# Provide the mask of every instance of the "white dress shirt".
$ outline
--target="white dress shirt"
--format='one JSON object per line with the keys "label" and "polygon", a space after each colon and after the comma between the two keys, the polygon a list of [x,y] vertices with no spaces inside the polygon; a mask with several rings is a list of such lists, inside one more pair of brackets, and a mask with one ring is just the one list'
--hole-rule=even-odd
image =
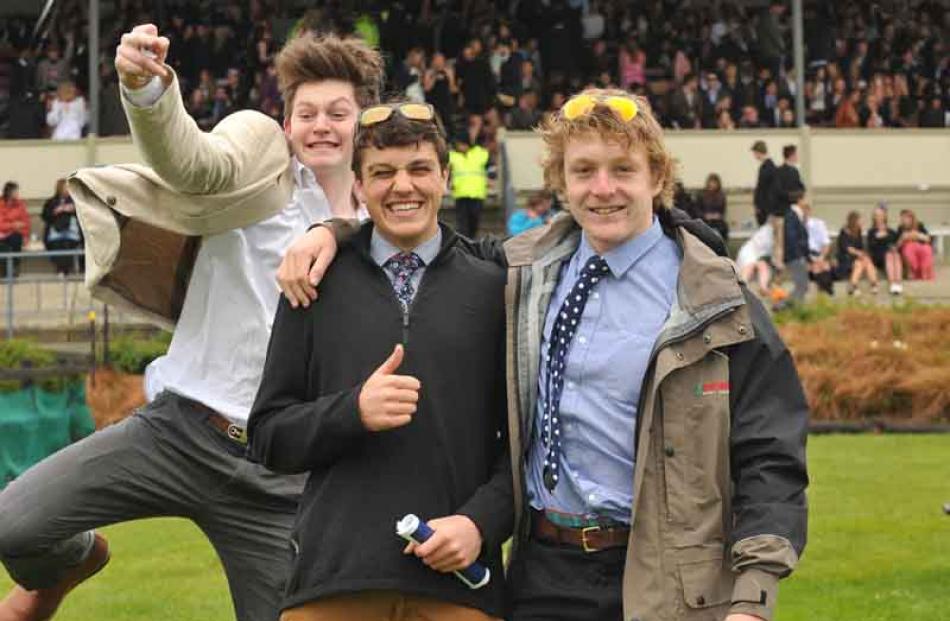
{"label": "white dress shirt", "polygon": [[[200,402],[222,414],[237,425],[245,426],[260,382],[272,325],[280,294],[276,279],[276,271],[287,248],[314,223],[329,218],[331,213],[328,200],[312,172],[294,159],[295,190],[287,207],[272,217],[252,225],[203,238],[182,309],[168,352],[147,366],[145,377],[146,394],[150,401],[164,389]],[[152,105],[164,91],[146,87],[137,91],[123,91],[133,105]]]}
{"label": "white dress shirt", "polygon": [[806,223],[806,227],[808,235],[809,248],[809,252],[815,255],[820,254],[821,250],[827,245],[829,245],[831,241],[826,224],[823,220],[811,216]]}

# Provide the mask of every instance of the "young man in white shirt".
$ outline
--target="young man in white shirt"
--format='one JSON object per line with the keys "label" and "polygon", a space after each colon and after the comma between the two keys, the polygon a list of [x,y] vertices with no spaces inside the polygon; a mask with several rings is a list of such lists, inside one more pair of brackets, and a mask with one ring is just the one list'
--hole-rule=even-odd
{"label": "young man in white shirt", "polygon": [[[185,113],[175,74],[164,62],[170,42],[148,24],[126,33],[117,49],[116,62],[133,137],[150,170],[132,166],[80,171],[69,181],[87,237],[87,282],[97,296],[145,311],[176,330],[168,353],[148,367],[146,383],[152,402],[124,422],[97,433],[38,464],[0,494],[0,558],[17,584],[0,605],[0,621],[35,621],[51,618],[68,591],[104,567],[110,557],[105,539],[91,530],[102,525],[154,516],[179,516],[193,520],[211,540],[227,573],[237,620],[274,621],[287,570],[288,542],[303,479],[278,475],[244,460],[246,421],[259,383],[279,292],[274,278],[283,252],[311,223],[335,215],[356,218],[364,212],[353,196],[352,138],[360,108],[378,100],[383,67],[379,54],[360,41],[305,35],[287,44],[276,61],[287,115],[282,129],[259,112],[238,112],[205,135]],[[164,273],[174,274],[171,289],[157,279]]]}
{"label": "young man in white shirt", "polygon": [[810,278],[815,281],[820,291],[830,295],[834,295],[833,284],[833,278],[829,256],[831,245],[831,239],[825,221],[813,216],[812,206],[808,200],[802,199],[799,203],[803,216],[803,220],[808,234],[809,253],[808,266]]}

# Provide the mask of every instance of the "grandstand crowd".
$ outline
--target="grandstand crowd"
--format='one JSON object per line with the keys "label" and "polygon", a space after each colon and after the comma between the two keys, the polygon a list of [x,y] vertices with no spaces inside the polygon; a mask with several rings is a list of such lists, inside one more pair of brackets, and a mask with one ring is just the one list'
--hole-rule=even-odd
{"label": "grandstand crowd", "polygon": [[[206,2],[119,0],[103,8],[101,23],[99,134],[111,135],[128,133],[111,59],[120,35],[138,23],[153,22],[171,41],[168,63],[177,71],[187,109],[201,128],[208,129],[236,109],[257,108],[279,121],[283,112],[273,60],[283,41],[302,30],[355,33],[385,51],[389,93],[432,104],[455,140],[484,146],[494,167],[499,127],[527,131],[563,104],[567,95],[589,86],[627,89],[648,98],[662,123],[670,129],[715,129],[795,127],[795,81],[789,2],[691,2],[687,0],[524,0],[517,2],[408,0],[403,2],[320,2],[312,8],[284,0]],[[950,10],[937,0],[806,2],[804,6],[806,124],[824,127],[950,127]],[[0,20],[0,135],[15,138],[79,139],[88,128],[88,2],[68,0],[56,3],[54,15],[37,38],[33,36],[35,17]],[[888,243],[876,243],[853,214],[840,230],[836,251],[819,243],[810,250],[852,285],[881,271],[894,284],[901,264],[912,278],[932,278],[932,257],[924,257],[929,238],[911,239],[902,229],[917,229],[916,219],[892,230],[875,215],[872,229],[882,229]],[[725,194],[718,176],[711,173],[705,187],[694,194],[680,187],[677,203],[728,237]],[[79,247],[82,234],[61,188],[57,187],[44,214],[43,240],[47,248]],[[31,236],[11,182],[0,200],[0,250],[19,250]],[[549,198],[539,195],[508,224],[511,234],[542,223],[549,217]],[[71,269],[62,258],[59,273]],[[758,247],[754,260],[768,256]]]}
{"label": "grandstand crowd", "polygon": [[[206,2],[117,0],[101,19],[101,135],[126,133],[110,57],[121,33],[137,23],[154,22],[172,40],[170,63],[178,71],[189,112],[206,129],[234,110],[253,106],[278,119],[282,111],[272,59],[281,42],[301,28],[359,34],[386,52],[390,92],[433,104],[450,128],[476,130],[490,147],[496,128],[529,129],[562,104],[566,95],[589,85],[624,88],[648,97],[666,127],[682,129],[727,129],[795,126],[795,77],[789,2],[691,2],[687,0],[651,0],[635,3],[616,0],[525,0],[517,2],[408,0],[404,2],[319,2],[315,9],[282,0]],[[806,123],[815,127],[946,127],[950,122],[950,13],[943,2],[921,0],[804,2]],[[77,138],[88,124],[87,2],[69,0],[56,3],[55,15],[41,37],[33,39],[34,17],[0,21],[0,63],[7,62],[5,99],[0,108],[7,137]]]}

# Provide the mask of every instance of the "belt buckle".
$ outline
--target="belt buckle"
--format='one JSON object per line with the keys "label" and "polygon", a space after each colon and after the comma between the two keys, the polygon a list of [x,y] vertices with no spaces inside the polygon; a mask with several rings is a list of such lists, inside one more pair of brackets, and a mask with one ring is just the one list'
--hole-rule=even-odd
{"label": "belt buckle", "polygon": [[228,437],[238,443],[246,445],[248,441],[246,430],[232,423],[227,426],[227,433]]}
{"label": "belt buckle", "polygon": [[597,552],[601,549],[591,547],[591,545],[588,541],[587,537],[589,533],[601,531],[603,527],[599,526],[590,526],[581,529],[581,536],[582,548],[585,553]]}

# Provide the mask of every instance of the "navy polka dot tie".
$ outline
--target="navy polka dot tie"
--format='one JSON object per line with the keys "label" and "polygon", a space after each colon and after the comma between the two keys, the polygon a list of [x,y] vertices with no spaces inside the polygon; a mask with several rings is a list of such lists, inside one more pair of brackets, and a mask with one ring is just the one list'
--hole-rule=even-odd
{"label": "navy polka dot tie", "polygon": [[423,261],[416,253],[396,253],[384,264],[384,268],[392,275],[392,284],[397,298],[402,306],[403,312],[407,312],[415,292],[415,288],[412,283],[412,276],[419,269],[425,265]]}
{"label": "navy polka dot tie", "polygon": [[542,406],[542,420],[541,439],[547,450],[544,462],[544,482],[547,489],[552,492],[559,480],[560,434],[559,406],[564,384],[564,373],[566,356],[591,291],[598,281],[609,273],[609,267],[602,257],[595,255],[588,260],[582,268],[581,273],[559,311],[552,328],[545,359],[547,372],[546,383],[546,398]]}

